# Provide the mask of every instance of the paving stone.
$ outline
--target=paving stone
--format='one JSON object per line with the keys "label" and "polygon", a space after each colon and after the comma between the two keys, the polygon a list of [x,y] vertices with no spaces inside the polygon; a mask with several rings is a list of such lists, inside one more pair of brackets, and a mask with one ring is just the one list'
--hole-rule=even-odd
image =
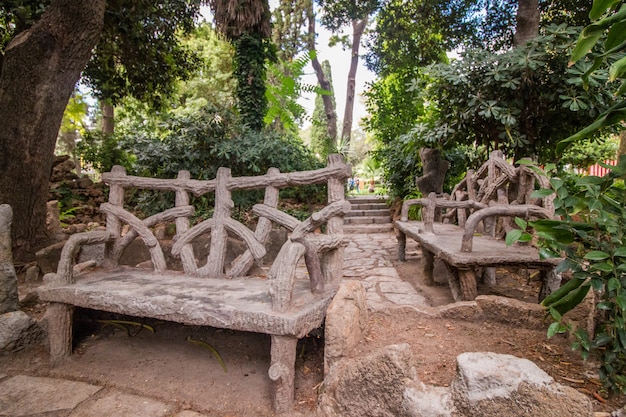
{"label": "paving stone", "polygon": [[149,398],[127,394],[115,391],[84,406],[70,414],[70,417],[103,417],[107,416],[130,417],[143,417],[147,416],[154,417],[160,417],[171,416],[173,411],[172,407],[162,402]]}
{"label": "paving stone", "polygon": [[386,293],[383,296],[391,302],[397,305],[420,306],[428,306],[429,302],[422,296],[416,293],[408,294]]}
{"label": "paving stone", "polygon": [[102,387],[80,382],[49,378],[18,375],[0,382],[0,415],[15,417],[36,415],[46,413],[51,413],[66,410],[71,410],[97,392],[102,389]]}
{"label": "paving stone", "polygon": [[396,282],[381,282],[379,286],[381,292],[385,293],[406,294],[415,294],[416,292],[415,288],[409,283],[399,280]]}

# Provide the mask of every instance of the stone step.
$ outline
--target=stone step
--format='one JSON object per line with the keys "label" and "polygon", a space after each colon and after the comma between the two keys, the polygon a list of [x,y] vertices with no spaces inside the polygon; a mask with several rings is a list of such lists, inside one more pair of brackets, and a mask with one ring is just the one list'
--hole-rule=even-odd
{"label": "stone step", "polygon": [[385,216],[389,217],[390,214],[389,209],[385,208],[383,209],[361,210],[356,210],[353,208],[350,212],[345,215],[347,217],[351,217],[374,216]]}
{"label": "stone step", "polygon": [[344,224],[378,224],[391,223],[391,219],[390,216],[369,216],[365,217],[354,217],[344,218]]}
{"label": "stone step", "polygon": [[366,196],[362,197],[350,197],[347,199],[350,203],[355,204],[359,204],[364,203],[362,204],[377,203],[385,203],[385,198],[374,196]]}
{"label": "stone step", "polygon": [[380,203],[351,203],[351,209],[352,211],[373,210],[379,210],[388,209],[386,203],[382,203],[378,202]]}
{"label": "stone step", "polygon": [[389,233],[393,231],[393,223],[387,223],[385,224],[352,224],[344,225],[344,233],[349,234],[359,234],[382,233]]}

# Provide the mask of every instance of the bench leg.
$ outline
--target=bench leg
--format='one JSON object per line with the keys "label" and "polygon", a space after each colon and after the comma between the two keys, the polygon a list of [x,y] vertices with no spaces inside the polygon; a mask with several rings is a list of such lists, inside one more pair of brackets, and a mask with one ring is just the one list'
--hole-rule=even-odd
{"label": "bench leg", "polygon": [[496,277],[496,268],[494,267],[485,267],[482,273],[483,281],[485,284],[490,285],[495,285],[497,284]]}
{"label": "bench leg", "polygon": [[556,273],[554,269],[548,270],[540,270],[540,276],[542,281],[539,293],[539,297],[538,302],[540,303],[550,294],[559,288],[561,283],[562,277],[560,273]]}
{"label": "bench leg", "polygon": [[287,336],[271,335],[271,365],[268,372],[270,379],[273,383],[272,394],[272,399],[274,410],[277,414],[286,413],[293,410],[296,349],[298,338]]}
{"label": "bench leg", "polygon": [[466,301],[473,301],[477,296],[477,291],[476,274],[474,268],[468,269],[458,269],[458,274],[461,294],[460,295],[461,300]]}
{"label": "bench leg", "polygon": [[433,278],[434,264],[434,255],[426,249],[422,249],[422,267],[423,273],[426,279],[426,282],[431,285],[435,282]]}
{"label": "bench leg", "polygon": [[74,307],[70,305],[58,303],[50,303],[47,308],[46,315],[50,354],[50,362],[52,366],[56,365],[62,360],[70,355],[72,350],[72,326]]}
{"label": "bench leg", "polygon": [[398,244],[398,250],[397,254],[398,258],[399,261],[404,262],[406,261],[406,236],[404,233],[400,232],[397,236]]}

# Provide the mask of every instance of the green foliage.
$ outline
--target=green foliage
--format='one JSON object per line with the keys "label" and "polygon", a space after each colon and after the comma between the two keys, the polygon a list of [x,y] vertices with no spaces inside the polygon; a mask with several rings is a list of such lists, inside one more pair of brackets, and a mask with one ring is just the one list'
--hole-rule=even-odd
{"label": "green foliage", "polygon": [[184,0],[161,1],[157,3],[146,0],[119,0],[107,2],[104,29],[90,62],[83,73],[83,81],[90,86],[97,97],[115,105],[124,97],[131,96],[158,108],[164,105],[164,100],[174,92],[177,80],[188,78],[199,63],[198,57],[181,43],[179,35],[190,33],[194,27],[194,20],[199,12],[199,2]]}
{"label": "green foliage", "polygon": [[606,387],[615,392],[626,393],[626,288],[626,188],[623,183],[626,176],[626,156],[623,156],[611,172],[602,178],[593,176],[579,178],[572,188],[561,178],[552,178],[550,182],[556,194],[555,204],[556,214],[560,215],[561,220],[539,220],[529,222],[539,238],[540,252],[543,256],[552,257],[563,255],[566,259],[558,266],[559,271],[572,270],[572,279],[542,302],[554,321],[549,330],[549,335],[573,330],[561,317],[580,303],[590,289],[596,291],[597,301],[596,307],[602,314],[595,336],[588,335],[584,329],[577,329],[574,333],[576,340],[574,347],[580,349],[585,358],[595,351],[601,362],[600,375]]}
{"label": "green foliage", "polygon": [[610,160],[615,159],[618,147],[618,137],[604,138],[582,140],[574,143],[561,154],[561,164],[582,169],[585,169],[600,161]]}
{"label": "green foliage", "polygon": [[[311,138],[311,147],[314,153],[318,154],[322,161],[333,151],[337,138],[333,138],[329,137],[328,128],[328,118],[325,111],[322,94],[317,94],[315,100],[315,107],[312,115]],[[332,79],[332,74],[330,62],[325,60],[321,63],[323,72],[331,87],[330,95],[332,100],[333,108],[336,108],[336,104]]]}
{"label": "green foliage", "polygon": [[83,136],[81,141],[77,142],[76,151],[78,155],[80,155],[83,162],[89,165],[99,172],[109,171],[115,165],[121,165],[128,169],[132,166],[132,156],[123,150],[119,142],[119,136],[105,134],[100,131],[86,131]]}
{"label": "green foliage", "polygon": [[[292,135],[267,132],[256,132],[242,125],[236,114],[228,109],[209,106],[193,114],[171,115],[159,121],[160,131],[155,132],[138,121],[134,128],[127,127],[122,138],[118,132],[118,144],[125,153],[134,157],[129,171],[138,175],[165,178],[175,178],[179,170],[188,170],[193,178],[202,179],[214,179],[218,168],[222,166],[231,168],[232,176],[261,175],[274,166],[284,172],[314,169],[320,166],[316,159],[298,138]],[[259,200],[259,193],[241,193],[232,196],[236,206],[243,211]],[[294,192],[289,196],[305,201],[312,201],[316,199],[320,190],[316,188]],[[160,199],[154,200],[154,196],[142,196],[145,205],[160,205]]]}
{"label": "green foliage", "polygon": [[[589,16],[593,23],[584,28],[581,32],[575,47],[571,54],[571,63],[578,62],[589,54],[595,48],[601,45],[603,53],[596,55],[593,66],[590,66],[582,76],[585,86],[590,86],[599,71],[603,71],[603,66],[608,64],[609,81],[619,81],[619,86],[615,86],[615,95],[622,98],[626,92],[626,3],[622,0],[594,0],[592,9]],[[559,143],[557,150],[561,151],[571,143],[588,137],[594,134],[599,130],[616,124],[626,119],[626,100],[619,100],[600,115],[595,121],[576,133]]]}
{"label": "green foliage", "polygon": [[265,115],[264,121],[266,125],[272,125],[275,130],[282,129],[293,133],[297,133],[299,125],[298,121],[303,119],[306,115],[306,109],[297,102],[302,93],[307,93],[326,94],[326,92],[317,86],[303,83],[299,81],[304,73],[304,70],[314,56],[314,52],[308,52],[289,62],[281,62],[270,65],[269,70],[269,78],[277,82],[268,84],[266,92],[266,97],[268,104],[268,109]]}
{"label": "green foliage", "polygon": [[590,61],[581,61],[574,66],[567,68],[568,56],[573,47],[571,39],[577,32],[576,28],[553,25],[545,29],[545,34],[504,54],[492,54],[479,50],[466,51],[462,60],[452,62],[450,65],[438,64],[427,69],[429,77],[417,82],[416,88],[422,88],[424,99],[434,107],[432,111],[435,116],[419,122],[409,133],[419,142],[428,146],[436,144],[446,147],[454,144],[483,145],[490,149],[499,149],[517,158],[535,154],[542,162],[556,159],[556,143],[587,124],[615,100],[606,90],[607,73],[598,72],[584,85],[583,76],[592,65]]}
{"label": "green foliage", "polygon": [[41,16],[50,3],[50,0],[4,0],[0,8],[0,64],[1,64],[5,49],[9,42],[18,34],[32,26]]}
{"label": "green foliage", "polygon": [[245,34],[232,41],[235,51],[234,58],[235,66],[234,75],[237,80],[235,92],[238,99],[237,106],[245,124],[255,131],[261,131],[264,126],[264,120],[268,106],[266,94],[266,58],[272,56],[271,44],[259,34]]}

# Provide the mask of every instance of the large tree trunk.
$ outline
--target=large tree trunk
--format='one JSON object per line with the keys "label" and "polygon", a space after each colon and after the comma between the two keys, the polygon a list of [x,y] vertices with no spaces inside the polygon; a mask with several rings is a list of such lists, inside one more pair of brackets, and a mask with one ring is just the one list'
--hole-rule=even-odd
{"label": "large tree trunk", "polygon": [[31,28],[15,37],[6,48],[0,80],[0,117],[2,121],[0,132],[0,203],[11,204],[14,213],[12,233],[17,259],[26,259],[28,254],[47,243],[45,231],[46,207],[50,176],[57,136],[65,108],[82,71],[89,59],[103,27],[106,0],[53,0],[41,19]]}
{"label": "large tree trunk", "polygon": [[353,119],[353,113],[355,97],[356,78],[356,74],[359,58],[359,49],[361,41],[361,38],[368,21],[367,15],[365,18],[359,21],[356,20],[352,22],[353,30],[351,57],[351,63],[348,75],[347,90],[342,133],[341,140],[347,145],[350,143]]}
{"label": "large tree trunk", "polygon": [[106,135],[112,135],[114,132],[114,107],[109,103],[104,102],[106,101],[101,101],[102,117],[102,133]]}
{"label": "large tree trunk", "polygon": [[[314,53],[314,57],[312,60],[312,65],[321,88],[328,91],[332,91],[332,87],[330,82],[325,75],[322,67],[317,57],[315,42],[315,38],[316,34],[315,30],[315,15],[313,11],[313,3],[311,0],[308,12],[308,50]],[[323,95],[322,99],[327,122],[328,137],[334,141],[337,137],[337,117],[332,95]]]}
{"label": "large tree trunk", "polygon": [[534,37],[538,36],[539,30],[540,16],[538,6],[538,0],[518,0],[518,9],[516,17],[516,32],[514,36],[514,45],[519,46],[523,45]]}

